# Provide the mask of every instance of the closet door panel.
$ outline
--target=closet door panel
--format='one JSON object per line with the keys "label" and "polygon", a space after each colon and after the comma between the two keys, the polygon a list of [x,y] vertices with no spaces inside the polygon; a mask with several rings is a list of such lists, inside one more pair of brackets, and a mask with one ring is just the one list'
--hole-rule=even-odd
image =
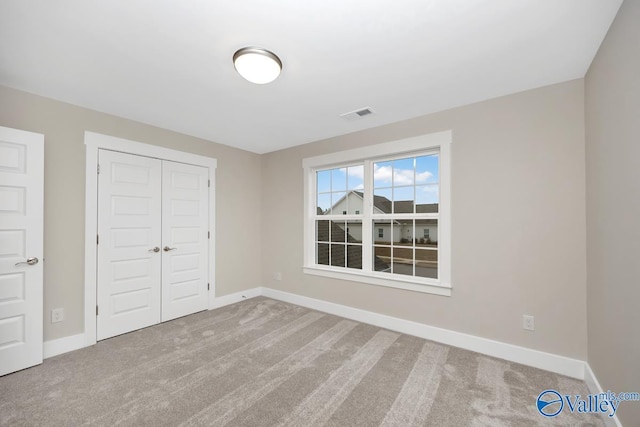
{"label": "closet door panel", "polygon": [[162,162],[157,159],[105,150],[99,150],[98,198],[98,236],[97,339],[100,340],[159,323],[161,316],[161,180]]}
{"label": "closet door panel", "polygon": [[162,265],[162,322],[207,309],[208,299],[208,193],[208,168],[168,161],[163,161],[162,184],[163,188],[162,207],[162,234],[163,238]]}

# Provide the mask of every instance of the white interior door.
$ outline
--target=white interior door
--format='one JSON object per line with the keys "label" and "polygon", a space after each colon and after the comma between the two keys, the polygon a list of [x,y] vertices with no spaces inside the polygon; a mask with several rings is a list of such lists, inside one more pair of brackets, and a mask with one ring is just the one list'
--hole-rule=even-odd
{"label": "white interior door", "polygon": [[105,150],[99,150],[98,200],[97,313],[97,339],[103,339],[159,323],[161,306],[161,174],[161,160]]}
{"label": "white interior door", "polygon": [[163,239],[162,282],[162,322],[207,309],[208,301],[208,179],[208,168],[168,161],[163,161],[162,232]]}
{"label": "white interior door", "polygon": [[40,134],[0,127],[0,376],[41,363],[43,359],[43,267],[42,263],[43,251],[43,182],[44,136]]}

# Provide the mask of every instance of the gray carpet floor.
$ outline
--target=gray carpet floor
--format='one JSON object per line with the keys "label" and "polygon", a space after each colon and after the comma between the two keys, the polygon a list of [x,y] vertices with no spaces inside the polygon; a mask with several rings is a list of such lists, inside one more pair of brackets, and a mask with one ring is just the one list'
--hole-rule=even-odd
{"label": "gray carpet floor", "polygon": [[200,313],[103,341],[94,346],[48,359],[41,365],[0,378],[0,424],[27,426],[127,425],[142,426],[464,426],[604,425],[597,415],[564,413],[553,419],[545,419],[536,411],[535,402],[540,391],[551,388],[567,393],[585,395],[589,393],[583,382],[536,369],[265,298],[259,297],[219,309]]}

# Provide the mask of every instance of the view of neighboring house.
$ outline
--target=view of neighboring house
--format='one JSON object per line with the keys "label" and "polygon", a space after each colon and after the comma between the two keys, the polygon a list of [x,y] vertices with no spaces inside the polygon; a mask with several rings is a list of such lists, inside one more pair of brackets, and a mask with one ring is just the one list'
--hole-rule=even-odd
{"label": "view of neighboring house", "polygon": [[[415,239],[420,243],[437,245],[438,237],[438,225],[436,219],[395,219],[391,220],[379,220],[374,223],[373,231],[375,244],[407,243]],[[405,200],[392,202],[386,197],[374,195],[374,214],[413,213],[415,204],[415,213],[436,213],[438,209],[438,203],[424,204],[416,204],[411,200]],[[338,215],[359,215],[363,210],[363,193],[352,189],[329,209],[323,210],[318,207],[318,214],[323,215],[329,214]],[[362,241],[362,223],[356,219],[346,221],[349,235],[358,241]]]}
{"label": "view of neighboring house", "polygon": [[[394,218],[375,220],[372,227],[374,245],[373,260],[375,271],[425,277],[437,278],[437,264],[438,228],[437,219],[404,219]],[[358,269],[362,269],[362,220],[350,218],[343,221],[334,216],[330,219],[316,221],[317,263],[323,265],[339,266]],[[413,213],[437,213],[438,204],[415,204],[411,199],[393,202],[384,196],[374,195],[374,215]],[[363,210],[364,201],[362,192],[354,190],[348,192],[330,208],[324,210],[317,206],[317,215],[359,215]]]}

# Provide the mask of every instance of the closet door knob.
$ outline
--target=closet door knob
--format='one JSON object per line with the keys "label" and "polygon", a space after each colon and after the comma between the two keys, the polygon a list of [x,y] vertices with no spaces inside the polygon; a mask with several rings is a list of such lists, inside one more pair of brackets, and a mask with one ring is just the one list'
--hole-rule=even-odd
{"label": "closet door knob", "polygon": [[160,251],[160,247],[157,246],[151,249],[149,249],[149,252],[154,252],[156,253]]}
{"label": "closet door knob", "polygon": [[34,265],[38,263],[39,261],[40,260],[36,257],[32,257],[30,258],[29,258],[25,261],[16,263],[15,266],[18,266],[24,264],[30,265]]}
{"label": "closet door knob", "polygon": [[171,248],[167,246],[166,246],[162,249],[166,252],[173,251],[171,250],[175,250],[178,248]]}

